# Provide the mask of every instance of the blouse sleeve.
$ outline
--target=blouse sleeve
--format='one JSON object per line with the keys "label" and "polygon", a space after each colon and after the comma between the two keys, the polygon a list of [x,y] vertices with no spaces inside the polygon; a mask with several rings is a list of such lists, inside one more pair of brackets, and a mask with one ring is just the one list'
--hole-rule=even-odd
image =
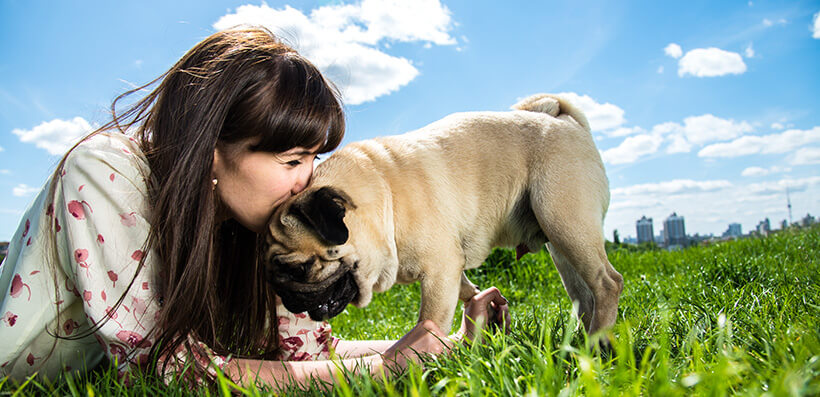
{"label": "blouse sleeve", "polygon": [[[95,335],[109,359],[117,364],[121,373],[128,371],[132,366],[145,364],[156,337],[154,329],[160,308],[156,278],[159,269],[151,254],[143,251],[150,227],[148,220],[148,197],[145,179],[147,167],[135,143],[113,135],[104,149],[80,146],[68,157],[55,206],[59,251],[63,256],[60,260],[68,279],[74,284],[75,292],[83,302],[84,312],[89,323],[100,325]],[[217,366],[224,366],[224,359],[207,350]],[[140,260],[144,257],[144,267],[138,271]]]}

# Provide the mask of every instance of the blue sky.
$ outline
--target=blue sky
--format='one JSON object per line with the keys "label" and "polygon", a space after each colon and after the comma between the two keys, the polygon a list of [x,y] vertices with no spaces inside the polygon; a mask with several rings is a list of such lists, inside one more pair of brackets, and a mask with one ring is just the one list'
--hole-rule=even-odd
{"label": "blue sky", "polygon": [[349,127],[345,142],[410,131],[456,111],[505,110],[522,97],[539,92],[564,93],[587,113],[610,180],[612,199],[604,230],[609,238],[616,227],[622,236],[635,235],[635,221],[643,215],[655,218],[655,232],[673,211],[685,217],[687,233],[722,233],[732,221],[741,223],[745,233],[766,216],[775,224],[788,217],[785,191],[789,190],[795,219],[820,213],[820,21],[820,1],[556,2],[424,1],[219,1],[64,2],[0,0],[0,240],[9,240],[28,205],[72,140],[105,121],[112,98],[134,85],[148,82],[168,69],[188,49],[208,34],[238,23],[264,24],[280,33],[323,70],[344,92]]}

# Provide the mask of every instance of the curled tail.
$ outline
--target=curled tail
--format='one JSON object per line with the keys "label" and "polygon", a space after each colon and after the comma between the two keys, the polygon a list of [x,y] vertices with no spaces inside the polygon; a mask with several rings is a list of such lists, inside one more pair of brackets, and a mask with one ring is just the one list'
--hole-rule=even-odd
{"label": "curled tail", "polygon": [[591,131],[588,122],[584,114],[567,100],[558,96],[549,94],[535,94],[520,101],[511,107],[513,109],[527,111],[546,113],[554,117],[558,117],[562,115],[566,115],[570,117],[588,131]]}

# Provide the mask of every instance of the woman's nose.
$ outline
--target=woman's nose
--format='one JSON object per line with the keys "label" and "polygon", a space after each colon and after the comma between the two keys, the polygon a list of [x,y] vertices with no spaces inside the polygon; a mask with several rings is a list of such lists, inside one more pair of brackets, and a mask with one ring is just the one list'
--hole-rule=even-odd
{"label": "woman's nose", "polygon": [[311,175],[312,177],[313,167],[311,166],[303,168],[305,169],[298,175],[295,183],[292,190],[292,194],[296,194],[300,192],[306,188],[310,181]]}

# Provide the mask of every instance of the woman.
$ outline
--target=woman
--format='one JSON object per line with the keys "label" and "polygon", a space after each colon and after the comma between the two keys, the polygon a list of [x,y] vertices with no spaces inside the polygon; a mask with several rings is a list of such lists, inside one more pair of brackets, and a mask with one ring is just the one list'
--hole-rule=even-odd
{"label": "woman", "polygon": [[[302,381],[311,377],[331,381],[339,367],[328,361],[332,349],[342,358],[342,367],[377,372],[387,363],[402,366],[418,352],[435,354],[448,350],[452,343],[433,323],[420,323],[399,341],[340,341],[330,337],[330,326],[285,311],[266,283],[265,269],[257,260],[258,238],[275,206],[308,184],[316,155],[337,148],[344,134],[344,116],[336,92],[313,65],[262,29],[243,29],[218,32],[199,43],[158,80],[158,87],[119,116],[115,111],[117,100],[144,87],[129,92],[114,100],[112,121],[83,139],[68,152],[24,216],[0,271],[0,287],[6,292],[0,303],[0,375],[21,379],[35,372],[52,379],[63,371],[94,367],[106,355],[124,374],[136,366],[155,364],[165,376],[180,374],[187,365],[196,378],[218,367],[236,381]],[[494,288],[481,293],[465,306],[465,316],[487,318],[489,305],[508,320],[506,302]],[[465,320],[460,334],[470,338],[481,329]]]}

